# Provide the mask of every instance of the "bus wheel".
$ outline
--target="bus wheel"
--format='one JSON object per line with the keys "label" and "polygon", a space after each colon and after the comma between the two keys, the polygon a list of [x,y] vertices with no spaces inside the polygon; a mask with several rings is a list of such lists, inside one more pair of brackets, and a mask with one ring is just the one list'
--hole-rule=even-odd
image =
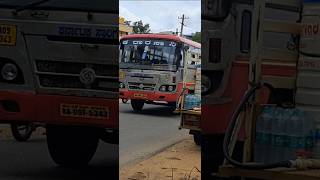
{"label": "bus wheel", "polygon": [[105,142],[105,143],[114,144],[119,144],[119,131],[111,130],[105,129],[107,130],[102,131],[101,136],[100,135],[101,140]]}
{"label": "bus wheel", "polygon": [[20,142],[24,142],[28,140],[31,136],[33,131],[34,131],[33,125],[31,123],[23,124],[13,123],[15,124],[11,124],[11,130],[12,134],[15,139],[16,140]]}
{"label": "bus wheel", "polygon": [[141,110],[142,110],[144,105],[144,101],[142,100],[131,100],[131,105],[134,111],[137,112],[141,112]]}
{"label": "bus wheel", "polygon": [[88,165],[88,164],[96,152],[99,141],[100,135],[100,129],[87,127],[63,126],[55,125],[47,125],[46,130],[47,128],[47,143],[50,155],[55,163],[61,166],[68,167],[80,167]]}
{"label": "bus wheel", "polygon": [[169,103],[169,108],[170,112],[174,113],[176,109],[176,103],[175,102],[173,103]]}

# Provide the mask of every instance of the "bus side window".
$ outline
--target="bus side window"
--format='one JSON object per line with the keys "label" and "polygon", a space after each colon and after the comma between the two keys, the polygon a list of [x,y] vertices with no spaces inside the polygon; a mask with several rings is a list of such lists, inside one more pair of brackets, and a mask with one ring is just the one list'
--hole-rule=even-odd
{"label": "bus side window", "polygon": [[183,57],[182,53],[183,52],[179,53],[177,61],[177,63],[179,67],[183,67],[184,66],[184,62],[182,57]]}
{"label": "bus side window", "polygon": [[182,52],[180,48],[176,48],[175,51],[175,64],[177,68],[180,67],[184,66],[183,65],[182,58]]}
{"label": "bus side window", "polygon": [[242,14],[241,34],[240,47],[241,52],[246,53],[248,53],[250,51],[251,37],[251,29],[252,13],[250,11],[246,10],[244,10]]}

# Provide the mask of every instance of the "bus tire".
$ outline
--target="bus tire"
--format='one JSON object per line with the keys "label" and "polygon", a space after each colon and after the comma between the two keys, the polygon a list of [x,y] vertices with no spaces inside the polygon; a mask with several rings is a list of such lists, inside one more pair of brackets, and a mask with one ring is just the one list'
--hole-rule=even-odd
{"label": "bus tire", "polygon": [[142,100],[133,100],[132,98],[131,103],[131,105],[134,111],[137,112],[141,112],[143,108],[144,104],[144,101]]}
{"label": "bus tire", "polygon": [[65,167],[80,167],[87,166],[90,161],[93,157],[97,149],[98,143],[99,143],[100,129],[88,127],[65,126],[55,125],[47,125],[46,129],[47,131],[47,143],[49,152],[54,162],[59,165]]}
{"label": "bus tire", "polygon": [[100,137],[102,141],[104,141],[106,143],[113,144],[117,144],[118,146],[119,142],[119,131],[113,130],[105,130],[103,131],[102,132],[102,133]]}
{"label": "bus tire", "polygon": [[16,141],[20,142],[24,142],[28,140],[31,136],[34,129],[31,123],[22,124],[18,123],[14,123],[12,124],[11,125],[11,131],[13,136]]}
{"label": "bus tire", "polygon": [[176,107],[176,102],[170,102],[169,104],[168,102],[169,110],[171,113],[174,113],[177,108]]}

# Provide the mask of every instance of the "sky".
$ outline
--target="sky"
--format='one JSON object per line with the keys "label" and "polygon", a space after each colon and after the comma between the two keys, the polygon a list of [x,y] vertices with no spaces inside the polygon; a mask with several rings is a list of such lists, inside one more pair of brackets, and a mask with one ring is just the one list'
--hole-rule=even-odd
{"label": "sky", "polygon": [[142,22],[150,24],[151,31],[154,33],[164,31],[172,31],[176,32],[176,28],[180,33],[180,25],[181,19],[177,18],[182,16],[183,13],[188,18],[190,18],[185,20],[186,27],[184,27],[183,34],[188,35],[192,33],[201,31],[201,0],[180,0],[176,1],[172,0],[119,0],[119,10],[120,16],[125,18],[128,21],[133,21],[131,22],[142,20]]}

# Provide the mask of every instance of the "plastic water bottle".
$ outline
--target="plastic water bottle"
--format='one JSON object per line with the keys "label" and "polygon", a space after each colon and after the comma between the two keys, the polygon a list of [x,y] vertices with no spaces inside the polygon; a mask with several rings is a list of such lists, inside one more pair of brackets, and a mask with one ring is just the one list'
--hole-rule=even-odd
{"label": "plastic water bottle", "polygon": [[295,111],[295,109],[291,108],[293,109],[286,109],[284,110],[286,122],[285,127],[285,135],[286,133],[285,140],[284,154],[283,158],[284,160],[288,160],[293,159],[292,155],[291,155],[293,150],[291,146],[290,148],[291,137],[292,139],[291,133],[292,135],[292,130],[296,129],[297,128],[293,127],[294,125],[291,121],[291,119]]}
{"label": "plastic water bottle", "polygon": [[296,154],[298,149],[301,148],[300,142],[301,134],[302,136],[301,129],[302,125],[303,127],[303,122],[300,116],[301,116],[300,111],[296,109],[295,109],[290,119],[289,120],[289,124],[287,127],[287,132],[289,135],[288,143],[289,151],[286,152],[287,158],[290,159],[296,159]]}
{"label": "plastic water bottle", "polygon": [[318,128],[316,128],[314,134],[314,141],[313,154],[313,158],[318,159],[320,159],[320,129]]}
{"label": "plastic water bottle", "polygon": [[192,109],[194,105],[194,96],[195,95],[191,94],[189,96],[189,105],[188,109]]}
{"label": "plastic water bottle", "polygon": [[196,107],[201,107],[201,96],[197,95],[195,95],[196,99]]}
{"label": "plastic water bottle", "polygon": [[194,109],[192,108],[196,107],[196,102],[197,104],[196,100],[197,102],[196,97],[195,95],[192,95],[191,101],[191,105],[190,109]]}
{"label": "plastic water bottle", "polygon": [[189,94],[185,96],[184,103],[184,109],[187,110],[190,108],[190,101],[191,95]]}
{"label": "plastic water bottle", "polygon": [[273,115],[273,107],[269,106],[265,106],[260,116],[257,121],[256,128],[256,134],[255,153],[255,161],[258,162],[267,162],[268,158],[269,159],[270,143],[270,134],[271,126]]}
{"label": "plastic water bottle", "polygon": [[286,144],[286,132],[285,134],[286,120],[284,110],[281,108],[276,108],[274,115],[273,121],[271,127],[272,141],[272,150],[270,151],[272,154],[272,156],[269,156],[270,161],[273,162],[278,162],[284,160],[284,152]]}
{"label": "plastic water bottle", "polygon": [[192,109],[196,107],[200,107],[201,105],[201,97],[198,95],[192,94],[188,94],[185,99],[185,109]]}
{"label": "plastic water bottle", "polygon": [[313,154],[312,151],[314,145],[314,141],[313,137],[314,133],[315,122],[311,114],[304,111],[300,110],[300,118],[303,123],[302,130],[301,132],[302,136],[300,144],[301,148],[303,145],[303,149],[301,150],[304,154],[303,155],[307,158],[311,158],[312,154]]}

